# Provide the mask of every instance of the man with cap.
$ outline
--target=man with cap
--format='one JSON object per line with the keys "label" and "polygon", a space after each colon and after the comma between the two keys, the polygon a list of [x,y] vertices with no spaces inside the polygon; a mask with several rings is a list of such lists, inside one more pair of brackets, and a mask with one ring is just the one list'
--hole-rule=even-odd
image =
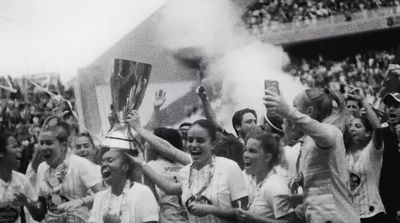
{"label": "man with cap", "polygon": [[400,174],[400,149],[399,145],[400,129],[400,93],[389,93],[384,96],[383,101],[385,108],[385,112],[387,116],[387,126],[382,129],[382,135],[384,142],[383,163],[381,171],[380,186],[380,191],[387,215],[391,220],[393,222],[400,222],[399,218],[400,214],[400,182],[399,178]]}

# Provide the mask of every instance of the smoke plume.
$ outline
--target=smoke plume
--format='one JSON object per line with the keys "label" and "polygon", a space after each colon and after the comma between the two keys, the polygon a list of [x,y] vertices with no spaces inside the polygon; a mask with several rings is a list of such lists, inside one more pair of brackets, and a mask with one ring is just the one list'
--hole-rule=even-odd
{"label": "smoke plume", "polygon": [[176,51],[189,48],[199,49],[198,51],[207,63],[206,76],[209,80],[222,81],[223,85],[220,100],[214,103],[219,121],[223,122],[224,127],[230,126],[231,117],[235,111],[246,107],[254,109],[262,116],[266,112],[262,104],[262,99],[264,92],[264,79],[279,80],[281,93],[290,103],[294,96],[303,89],[300,83],[294,80],[292,76],[283,72],[282,67],[290,61],[280,46],[275,46],[249,34],[241,19],[243,11],[230,0],[172,0],[163,9],[162,20],[159,27],[161,40],[166,48]]}

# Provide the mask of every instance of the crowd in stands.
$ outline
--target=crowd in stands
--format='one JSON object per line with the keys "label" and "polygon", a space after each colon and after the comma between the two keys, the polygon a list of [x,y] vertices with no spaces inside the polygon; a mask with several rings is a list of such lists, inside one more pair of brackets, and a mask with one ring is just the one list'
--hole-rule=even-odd
{"label": "crowd in stands", "polygon": [[315,59],[294,59],[291,64],[285,68],[288,72],[301,81],[305,85],[311,87],[322,87],[327,86],[343,93],[349,89],[343,89],[350,85],[363,89],[371,103],[375,102],[377,95],[380,91],[380,87],[383,80],[390,61],[392,61],[394,57],[394,53],[384,50],[381,51],[371,51],[363,54],[359,53],[350,57],[344,58],[340,60],[333,60],[325,59],[321,56]]}
{"label": "crowd in stands", "polygon": [[258,30],[263,30],[271,28],[279,28],[280,24],[287,23],[304,23],[308,24],[322,18],[327,18],[336,15],[342,15],[346,17],[346,20],[351,20],[350,14],[356,12],[375,9],[383,7],[396,7],[400,5],[398,0],[357,0],[353,1],[339,0],[257,0],[249,6],[243,17],[250,28],[255,31]]}
{"label": "crowd in stands", "polygon": [[[293,102],[287,102],[274,90],[266,89],[262,101],[266,108],[266,115],[260,118],[251,107],[232,112],[232,126],[235,132],[229,133],[220,124],[207,95],[208,88],[200,85],[197,92],[205,118],[189,123],[182,123],[178,129],[159,126],[160,112],[167,94],[162,89],[156,93],[151,124],[142,125],[139,112],[133,109],[127,111],[123,127],[112,113],[109,119],[112,129],[99,146],[95,144],[90,133],[78,129],[71,95],[50,88],[45,92],[31,90],[1,93],[0,174],[0,222],[72,222],[108,223],[137,222],[243,222],[278,222],[297,223],[344,222],[349,223],[388,222],[400,222],[400,183],[397,179],[400,174],[400,89],[380,95],[390,79],[400,83],[400,65],[393,63],[393,54],[383,51],[356,55],[339,61],[325,60],[322,56],[315,60],[295,60],[286,70],[309,87],[297,95]],[[377,98],[382,99],[379,113],[373,106]],[[123,128],[135,133],[124,138]]]}

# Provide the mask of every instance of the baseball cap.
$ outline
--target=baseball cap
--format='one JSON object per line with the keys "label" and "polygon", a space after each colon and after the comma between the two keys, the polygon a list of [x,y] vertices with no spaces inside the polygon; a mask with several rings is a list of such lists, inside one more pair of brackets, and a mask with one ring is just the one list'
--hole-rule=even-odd
{"label": "baseball cap", "polygon": [[395,101],[399,103],[400,103],[400,93],[396,93],[398,92],[394,93],[389,93],[384,96],[383,101],[384,104],[387,105],[391,102]]}

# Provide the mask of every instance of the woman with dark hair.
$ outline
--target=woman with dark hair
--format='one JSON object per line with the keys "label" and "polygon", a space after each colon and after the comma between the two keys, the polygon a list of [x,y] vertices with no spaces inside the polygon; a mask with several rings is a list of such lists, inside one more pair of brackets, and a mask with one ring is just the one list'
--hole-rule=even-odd
{"label": "woman with dark hair", "polygon": [[275,169],[276,166],[280,164],[281,149],[280,148],[280,137],[277,135],[262,133],[248,135],[246,142],[245,152],[243,157],[247,174],[251,175],[255,180],[255,184],[252,189],[253,193],[249,195],[250,199],[247,211],[242,209],[237,209],[236,213],[237,217],[240,222],[248,222],[261,223],[279,220],[283,220],[286,222],[296,222],[296,217],[294,210],[289,201],[290,193],[287,180],[283,176],[279,175]]}
{"label": "woman with dark hair", "polygon": [[90,223],[117,223],[126,222],[145,223],[158,222],[159,216],[159,208],[155,199],[150,189],[146,186],[133,181],[133,167],[130,163],[127,153],[131,151],[126,152],[120,149],[107,149],[102,156],[100,163],[101,163],[101,172],[104,180],[110,187],[107,189],[96,194],[89,220]]}
{"label": "woman with dark hair", "polygon": [[264,103],[267,108],[276,112],[285,118],[291,125],[285,125],[285,134],[294,135],[289,133],[292,129],[287,126],[294,126],[304,135],[303,142],[299,159],[299,173],[302,179],[302,185],[304,193],[305,217],[307,223],[336,222],[360,222],[358,213],[354,209],[349,195],[350,191],[348,187],[349,179],[348,166],[347,164],[342,132],[335,126],[331,124],[323,123],[332,116],[333,106],[333,99],[341,106],[340,102],[332,93],[321,88],[312,88],[304,91],[297,95],[293,102],[294,107],[289,106],[280,95],[265,89]]}
{"label": "woman with dark hair", "polygon": [[351,97],[365,108],[366,114],[353,119],[349,124],[346,129],[344,136],[346,148],[346,155],[349,166],[350,180],[351,198],[360,216],[362,223],[375,222],[387,222],[385,211],[379,192],[379,182],[383,158],[383,142],[381,138],[379,129],[380,125],[378,118],[371,106],[366,100],[363,92],[361,91],[356,95]]}
{"label": "woman with dark hair", "polygon": [[[160,223],[174,222],[188,222],[188,218],[185,210],[180,201],[179,197],[175,195],[169,195],[162,190],[157,187],[155,191],[158,199],[158,203],[160,207]],[[149,159],[148,165],[157,172],[168,179],[168,180],[173,182],[177,182],[178,175],[183,165],[173,160],[166,158],[157,152],[157,150],[150,147],[146,150],[147,159]],[[177,130],[166,128],[155,128],[154,131],[154,135],[159,137],[169,142],[173,146],[178,149],[182,150],[182,140],[180,134]]]}
{"label": "woman with dark hair", "polygon": [[[178,183],[166,182],[162,176],[152,169],[142,160],[132,157],[132,161],[141,166],[145,175],[151,179],[154,183],[167,193],[181,196],[182,201],[187,209],[190,222],[230,222],[236,219],[234,207],[244,207],[247,203],[247,192],[242,173],[239,167],[234,161],[213,155],[214,145],[217,135],[215,126],[207,120],[198,120],[192,124],[188,132],[188,149],[192,162],[181,169],[179,173]],[[137,112],[133,111],[128,115],[127,122],[132,126],[137,125],[138,117]],[[169,151],[169,154],[178,153]]]}
{"label": "woman with dark hair", "polygon": [[43,218],[46,210],[40,201],[39,203],[37,194],[26,176],[14,170],[19,169],[21,153],[18,143],[14,137],[5,133],[0,133],[0,222],[32,222],[32,218],[28,215],[28,211],[35,221],[41,221]]}

